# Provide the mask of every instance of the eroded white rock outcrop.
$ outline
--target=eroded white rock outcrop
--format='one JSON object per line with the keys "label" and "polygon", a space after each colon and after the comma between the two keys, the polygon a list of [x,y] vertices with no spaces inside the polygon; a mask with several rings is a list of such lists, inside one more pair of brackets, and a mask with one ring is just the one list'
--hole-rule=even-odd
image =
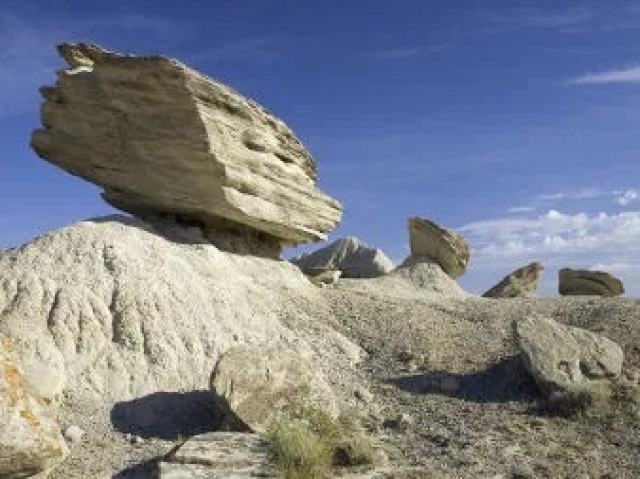
{"label": "eroded white rock outcrop", "polygon": [[314,160],[286,124],[255,102],[175,60],[163,57],[138,57],[113,53],[91,44],[62,44],[58,50],[70,67],[59,71],[55,87],[43,87],[42,128],[33,133],[31,144],[39,156],[73,174],[103,187],[105,200],[120,209],[144,218],[155,215],[170,215],[211,228],[261,232],[267,241],[283,244],[295,244],[322,239],[335,227],[341,216],[341,205],[315,187],[316,167]]}
{"label": "eroded white rock outcrop", "polygon": [[285,344],[303,356],[315,358],[313,363],[320,368],[329,362],[344,370],[360,357],[361,349],[316,319],[317,315],[330,314],[318,290],[306,280],[298,268],[288,262],[226,253],[207,242],[198,229],[176,227],[172,238],[165,237],[168,231],[136,219],[115,216],[81,222],[45,235],[7,253],[0,260],[0,331],[13,339],[22,350],[25,365],[45,365],[62,378],[48,389],[52,397],[64,392],[66,400],[77,398],[106,405],[160,391],[186,391],[207,389],[212,369],[222,353],[239,344]]}

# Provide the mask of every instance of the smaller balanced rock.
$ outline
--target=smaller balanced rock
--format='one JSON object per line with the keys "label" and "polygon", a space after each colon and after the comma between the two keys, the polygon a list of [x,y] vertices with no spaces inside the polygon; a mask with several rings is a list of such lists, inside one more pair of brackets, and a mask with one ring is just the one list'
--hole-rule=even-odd
{"label": "smaller balanced rock", "polygon": [[502,298],[529,297],[534,295],[539,285],[541,278],[543,269],[543,265],[538,262],[533,262],[525,266],[514,271],[508,275],[501,281],[485,292],[482,296],[489,298]]}
{"label": "smaller balanced rock", "polygon": [[619,296],[624,293],[624,287],[623,282],[608,273],[600,271],[578,270],[568,268],[564,268],[559,271],[559,293],[564,296],[571,295],[591,295],[609,297]]}
{"label": "smaller balanced rock", "polygon": [[465,272],[469,262],[470,256],[468,244],[459,234],[451,230],[441,227],[429,220],[419,217],[413,217],[408,220],[411,256],[415,258],[423,257],[437,263],[448,276],[455,279]]}

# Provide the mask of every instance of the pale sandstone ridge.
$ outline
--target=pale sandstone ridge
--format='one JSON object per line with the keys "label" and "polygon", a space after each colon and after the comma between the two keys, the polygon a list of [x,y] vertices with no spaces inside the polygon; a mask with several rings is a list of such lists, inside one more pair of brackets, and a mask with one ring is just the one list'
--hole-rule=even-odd
{"label": "pale sandstone ridge", "polygon": [[256,230],[279,244],[294,244],[325,239],[325,235],[335,227],[341,217],[341,205],[315,187],[316,167],[313,159],[286,124],[259,105],[228,87],[170,58],[125,56],[87,44],[64,44],[57,47],[70,68],[59,70],[56,87],[43,87],[42,128],[33,132],[31,144],[39,156],[69,172],[104,188],[103,198],[115,207],[142,217],[164,214],[217,229]]}
{"label": "pale sandstone ridge", "polygon": [[543,265],[538,262],[533,262],[512,272],[482,295],[483,297],[494,298],[504,298],[527,297],[534,296],[539,286],[542,275]]}
{"label": "pale sandstone ridge", "polygon": [[51,412],[45,402],[32,391],[21,366],[16,345],[8,338],[0,335],[0,477],[10,479],[15,478],[32,477],[40,472],[44,477],[48,471],[65,458],[69,451]]}
{"label": "pale sandstone ridge", "polygon": [[427,219],[419,217],[413,217],[408,219],[408,228],[410,239],[410,250],[413,257],[435,261],[447,275],[454,279],[466,272],[470,257],[468,244],[458,233],[442,227]]}
{"label": "pale sandstone ridge", "polygon": [[608,297],[618,296],[624,293],[624,287],[623,282],[608,273],[600,271],[580,270],[576,270],[568,268],[564,268],[559,271],[559,293],[562,295],[592,295]]}
{"label": "pale sandstone ridge", "polygon": [[314,275],[319,269],[328,270],[340,270],[342,278],[370,278],[385,275],[393,269],[393,263],[382,250],[368,246],[367,244],[355,237],[347,237],[339,239],[324,247],[311,253],[307,253],[292,259],[291,262],[297,265],[306,274]]}
{"label": "pale sandstone ridge", "polygon": [[516,336],[522,351],[526,367],[542,390],[548,393],[578,391],[588,387],[595,383],[620,376],[624,358],[622,349],[619,345],[605,337],[584,329],[561,324],[551,319],[543,317],[531,317],[516,322]]}

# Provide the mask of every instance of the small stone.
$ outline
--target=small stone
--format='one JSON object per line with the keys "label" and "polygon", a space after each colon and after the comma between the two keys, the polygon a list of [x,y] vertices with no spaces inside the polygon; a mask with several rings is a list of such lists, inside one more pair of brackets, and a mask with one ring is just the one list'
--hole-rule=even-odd
{"label": "small stone", "polygon": [[72,426],[67,427],[63,433],[64,438],[68,441],[72,443],[77,443],[81,441],[85,434],[85,431],[81,428],[75,425],[70,425]]}
{"label": "small stone", "polygon": [[409,347],[398,352],[397,357],[398,360],[404,363],[408,363],[416,360],[417,356]]}
{"label": "small stone", "polygon": [[413,418],[409,415],[405,413],[402,413],[393,418],[386,419],[383,423],[383,427],[390,429],[395,429],[399,431],[406,431],[410,425],[412,425],[414,422]]}
{"label": "small stone", "polygon": [[355,398],[363,402],[368,403],[372,402],[373,398],[373,394],[371,392],[364,388],[359,388],[354,391],[354,394]]}
{"label": "small stone", "polygon": [[145,441],[143,439],[143,438],[137,435],[133,435],[131,439],[131,443],[136,444],[140,444]]}

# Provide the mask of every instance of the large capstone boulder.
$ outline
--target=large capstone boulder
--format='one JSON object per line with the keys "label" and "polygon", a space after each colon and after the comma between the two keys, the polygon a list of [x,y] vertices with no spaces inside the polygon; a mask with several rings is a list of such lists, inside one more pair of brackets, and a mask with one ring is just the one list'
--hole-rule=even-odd
{"label": "large capstone boulder", "polygon": [[163,57],[138,57],[113,53],[96,46],[83,44],[62,44],[58,50],[70,67],[59,71],[55,87],[43,87],[42,128],[33,132],[31,145],[39,156],[69,172],[104,188],[103,198],[115,207],[142,217],[162,215],[220,230],[254,231],[264,235],[266,241],[282,244],[294,244],[325,239],[327,233],[335,227],[341,216],[341,205],[315,187],[316,167],[313,159],[286,124],[258,104],[226,86],[191,69],[178,61]]}
{"label": "large capstone boulder", "polygon": [[482,295],[483,297],[494,298],[503,298],[530,297],[535,295],[541,280],[543,268],[542,264],[538,262],[533,262],[512,272]]}
{"label": "large capstone boulder", "polygon": [[26,478],[40,473],[45,474],[67,456],[68,449],[57,424],[46,403],[34,393],[22,369],[16,345],[6,337],[0,335],[0,477],[10,479]]}
{"label": "large capstone boulder", "polygon": [[247,428],[256,432],[265,432],[274,421],[290,413],[294,413],[302,408],[313,407],[320,409],[334,417],[338,415],[338,407],[334,393],[320,372],[306,359],[286,345],[276,343],[264,345],[241,345],[230,349],[218,360],[211,377],[211,389],[218,403],[226,414],[228,424],[232,427]]}
{"label": "large capstone boulder", "polygon": [[566,296],[571,295],[590,295],[608,297],[618,296],[624,293],[624,287],[623,282],[608,273],[600,271],[580,270],[564,268],[559,271],[559,293]]}
{"label": "large capstone boulder", "polygon": [[307,253],[292,259],[291,262],[297,265],[306,274],[312,274],[320,270],[339,270],[343,278],[370,278],[383,275],[393,270],[393,263],[382,250],[371,247],[357,238],[353,237],[347,237],[335,241],[325,247],[311,253]]}
{"label": "large capstone boulder", "polygon": [[623,352],[620,346],[607,338],[584,329],[565,325],[544,317],[531,317],[517,321],[515,330],[526,368],[543,391],[550,394],[585,390],[596,382],[620,377],[623,361]]}
{"label": "large capstone boulder", "polygon": [[412,256],[429,259],[438,264],[446,274],[455,279],[465,272],[470,259],[469,247],[466,241],[458,233],[442,227],[427,219],[419,217],[413,217],[408,220],[408,227],[410,239],[410,250]]}

